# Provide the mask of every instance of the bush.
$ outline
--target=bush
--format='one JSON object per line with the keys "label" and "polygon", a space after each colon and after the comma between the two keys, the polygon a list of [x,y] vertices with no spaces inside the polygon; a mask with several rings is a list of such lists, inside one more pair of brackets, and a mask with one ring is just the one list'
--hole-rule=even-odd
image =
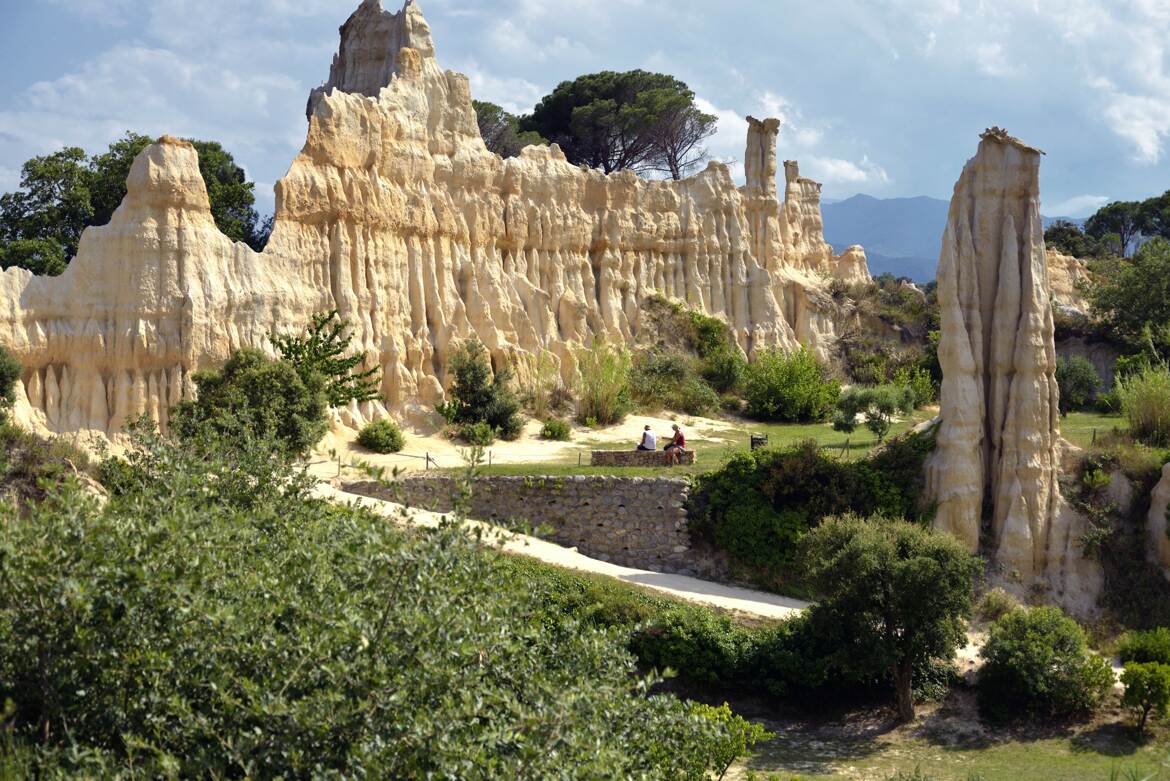
{"label": "bush", "polygon": [[545,422],[540,433],[541,439],[556,441],[570,441],[572,432],[568,422],[556,419],[550,419]]}
{"label": "bush", "polygon": [[1119,641],[1118,652],[1119,659],[1123,663],[1155,663],[1170,665],[1170,628],[1159,627],[1151,630],[1127,632]]}
{"label": "bush", "polygon": [[658,670],[672,669],[685,676],[688,680],[708,684],[727,684],[732,682],[744,669],[744,659],[751,642],[751,631],[734,624],[728,616],[699,608],[677,607],[657,616],[645,626],[634,632],[630,639],[629,647],[642,663]]}
{"label": "bush", "polygon": [[937,400],[938,388],[929,370],[921,366],[910,368],[903,368],[895,372],[892,384],[908,389],[915,410],[929,405]]}
{"label": "bush", "polygon": [[681,353],[655,349],[641,353],[634,358],[629,377],[629,395],[642,409],[652,411],[668,409],[692,415],[705,415],[719,408],[719,399],[716,393],[700,376],[698,361]]}
{"label": "bush", "polygon": [[404,446],[404,439],[400,429],[394,422],[388,419],[384,419],[369,424],[362,428],[358,435],[357,442],[360,446],[377,453],[386,454],[400,452]]}
{"label": "bush", "polygon": [[1137,731],[1143,734],[1149,715],[1153,712],[1164,716],[1170,708],[1170,665],[1159,663],[1143,663],[1131,662],[1125,664],[1121,679],[1125,689],[1122,700],[1123,705],[1135,711],[1138,715]]}
{"label": "bush", "polygon": [[746,368],[743,384],[748,416],[758,420],[792,422],[804,422],[825,420],[840,394],[840,384],[829,378],[827,370],[807,349],[803,348],[789,356],[780,351],[770,351],[763,354]]}
{"label": "bush", "polygon": [[673,696],[651,693],[654,680],[638,677],[632,658],[613,634],[546,612],[524,581],[453,523],[424,534],[407,533],[377,514],[310,499],[312,483],[261,447],[235,451],[227,461],[214,450],[188,451],[156,437],[143,439],[127,461],[149,478],[104,508],[68,490],[24,515],[0,508],[0,553],[6,586],[0,590],[0,702],[13,702],[3,728],[31,778],[78,772],[92,777],[295,778],[355,776],[377,778],[702,778],[735,731],[698,715]]}
{"label": "bush", "polygon": [[631,365],[629,353],[619,346],[609,345],[596,339],[591,348],[580,353],[578,358],[581,380],[577,417],[580,422],[595,425],[610,425],[622,422],[630,407],[628,381]]}
{"label": "bush", "polygon": [[0,416],[0,496],[5,500],[13,500],[22,507],[29,503],[43,500],[51,492],[79,473],[92,472],[89,456],[70,441],[62,437],[44,438],[27,431]]}
{"label": "bush", "polygon": [[1089,650],[1085,634],[1075,621],[1053,607],[1015,610],[992,625],[988,639],[981,652],[984,663],[979,675],[979,703],[982,712],[990,718],[1001,721],[1022,717],[1040,719],[1080,717],[1091,714],[1110,690],[1114,680],[1109,664]]}
{"label": "bush", "polygon": [[463,424],[462,431],[475,424],[486,424],[492,431],[491,441],[497,436],[506,440],[513,440],[519,437],[524,424],[519,414],[521,403],[510,389],[511,373],[506,367],[494,372],[485,346],[477,340],[469,340],[460,345],[450,359],[449,369],[454,378],[450,391],[451,401],[438,409],[449,423]]}
{"label": "bush", "polygon": [[793,567],[794,541],[829,516],[870,512],[898,518],[916,519],[920,511],[919,496],[923,487],[923,462],[934,446],[933,431],[908,434],[890,441],[882,450],[856,462],[845,462],[823,453],[814,440],[784,449],[765,449],[733,455],[723,467],[695,478],[689,501],[691,534],[729,553],[731,562],[758,585],[772,589],[799,589],[802,575]]}
{"label": "bush", "polygon": [[735,392],[740,386],[748,364],[737,347],[732,347],[718,349],[710,353],[703,359],[702,376],[705,382],[715,391],[722,394]]}
{"label": "bush", "polygon": [[1170,445],[1170,370],[1165,365],[1146,369],[1126,379],[1118,380],[1116,389],[1122,412],[1128,423],[1132,434],[1145,443],[1160,446]]}
{"label": "bush", "polygon": [[381,398],[380,365],[364,371],[360,368],[365,360],[365,354],[347,355],[353,339],[349,322],[341,318],[337,309],[327,313],[314,315],[304,336],[281,336],[273,334],[270,338],[282,358],[294,366],[305,382],[309,382],[313,374],[324,378],[326,395],[330,406],[339,407],[354,401],[369,401]]}
{"label": "bush", "polygon": [[874,387],[864,387],[854,386],[845,390],[837,400],[833,424],[835,430],[851,433],[856,429],[858,415],[864,416],[864,424],[882,442],[892,425],[895,414],[899,412],[909,414],[913,412],[915,400],[913,390],[905,386],[885,385]]}
{"label": "bush", "polygon": [[8,408],[14,403],[16,395],[15,388],[16,383],[23,375],[23,365],[6,349],[0,346],[0,410]]}
{"label": "bush", "polygon": [[722,726],[723,740],[717,744],[711,757],[715,779],[722,779],[733,763],[741,757],[749,756],[753,747],[760,742],[772,739],[775,735],[769,732],[760,725],[749,722],[732,712],[727,702],[718,708],[701,703],[693,703],[691,707],[694,714]]}
{"label": "bush", "polygon": [[975,612],[981,620],[991,622],[997,621],[1015,610],[1021,607],[1019,601],[1001,588],[993,588],[986,592],[979,601]]}
{"label": "bush", "polygon": [[458,436],[470,445],[478,447],[486,447],[492,445],[495,440],[495,433],[491,426],[485,422],[479,422],[477,423],[470,423],[461,425],[458,429]]}
{"label": "bush", "polygon": [[233,354],[221,370],[200,372],[193,377],[198,392],[195,399],[182,402],[171,410],[171,429],[182,438],[196,439],[209,431],[225,442],[238,441],[272,441],[286,456],[298,456],[308,452],[320,439],[327,430],[325,380],[320,374],[301,375],[289,362],[270,360],[257,350],[245,349]]}
{"label": "bush", "polygon": [[1101,379],[1092,363],[1084,357],[1076,356],[1069,359],[1058,359],[1055,374],[1060,392],[1060,413],[1066,416],[1068,412],[1090,408],[1093,404],[1101,384]]}

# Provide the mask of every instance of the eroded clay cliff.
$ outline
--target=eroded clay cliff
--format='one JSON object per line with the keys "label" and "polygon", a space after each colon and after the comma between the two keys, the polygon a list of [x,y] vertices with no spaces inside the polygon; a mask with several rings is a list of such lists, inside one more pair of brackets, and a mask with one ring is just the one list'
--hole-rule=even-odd
{"label": "eroded clay cliff", "polygon": [[1086,524],[1063,500],[1058,482],[1063,444],[1060,436],[1053,321],[1046,257],[1039,211],[1039,170],[1041,153],[995,128],[984,134],[976,156],[968,162],[955,188],[941,249],[938,277],[941,318],[940,362],[944,373],[937,447],[928,464],[929,491],[937,504],[936,526],[955,535],[973,551],[981,551],[992,561],[1004,582],[1026,590],[1044,588],[1067,607],[1084,612],[1091,608],[1101,581],[1096,565],[1084,557],[1077,541]]}
{"label": "eroded clay cliff", "polygon": [[129,418],[146,413],[165,423],[167,407],[192,391],[191,374],[222,363],[233,350],[249,345],[269,349],[268,334],[301,328],[313,313],[335,308],[355,326],[355,345],[383,367],[385,402],[342,410],[342,421],[355,424],[389,410],[403,417],[423,418],[443,396],[446,360],[457,341],[474,335],[487,345],[495,362],[512,362],[523,379],[530,357],[545,350],[557,357],[564,379],[573,381],[575,353],[596,338],[636,341],[641,303],[656,292],[727,320],[744,352],[806,344],[826,356],[835,334],[832,303],[824,293],[830,277],[868,278],[859,247],[836,259],[821,235],[819,188],[787,163],[785,201],[777,199],[776,120],[749,121],[746,187],[738,188],[722,162],[680,182],[646,181],[627,171],[611,175],[571,165],[557,147],[531,147],[508,161],[488,152],[479,135],[466,76],[439,68],[428,25],[415,2],[392,14],[366,0],[341,29],[341,44],[327,83],[310,96],[308,141],[276,189],[276,221],[270,244],[259,254],[222,236],[214,227],[193,147],[166,139],[146,149],[134,163],[127,197],[109,226],[87,230],[70,268],[57,279],[35,278],[20,269],[0,274],[0,342],[14,351],[26,368],[17,414],[28,425],[54,432],[89,431],[114,437]]}

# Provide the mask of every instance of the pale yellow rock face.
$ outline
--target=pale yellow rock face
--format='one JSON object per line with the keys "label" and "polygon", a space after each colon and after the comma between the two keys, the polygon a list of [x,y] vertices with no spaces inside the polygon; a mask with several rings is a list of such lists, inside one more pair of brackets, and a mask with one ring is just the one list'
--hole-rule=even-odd
{"label": "pale yellow rock face", "polygon": [[1063,447],[1059,432],[1058,392],[1049,281],[1039,210],[1039,153],[998,131],[988,131],[957,183],[941,248],[938,278],[942,333],[938,355],[944,372],[937,448],[928,463],[929,490],[937,504],[936,527],[954,534],[972,551],[983,551],[1008,578],[1024,587],[1045,586],[1065,605],[1082,611],[1091,607],[1101,579],[1096,567],[1082,556],[1076,541],[1085,523],[1063,502],[1057,481]]}
{"label": "pale yellow rock face", "polygon": [[1147,525],[1148,550],[1150,560],[1159,564],[1168,575],[1170,575],[1170,539],[1167,535],[1168,519],[1167,515],[1170,510],[1170,463],[1163,468],[1162,477],[1152,493]]}
{"label": "pale yellow rock face", "polygon": [[269,333],[300,330],[314,313],[336,309],[354,325],[355,346],[383,368],[385,404],[354,405],[336,413],[338,422],[353,425],[387,414],[421,421],[444,396],[446,362],[457,341],[474,336],[484,342],[497,365],[512,363],[523,379],[534,354],[555,354],[567,383],[576,377],[575,354],[597,338],[634,341],[645,297],[657,292],[722,318],[732,326],[743,352],[807,345],[826,356],[835,337],[831,303],[822,292],[833,275],[869,278],[860,247],[836,259],[821,234],[818,184],[799,178],[793,163],[783,204],[776,195],[776,120],[752,121],[747,146],[748,184],[739,189],[721,162],[681,182],[645,181],[628,171],[611,175],[571,165],[557,147],[531,147],[508,161],[488,152],[480,138],[466,76],[439,68],[427,23],[414,2],[395,15],[366,0],[344,26],[327,85],[312,92],[307,142],[276,190],[276,220],[269,246],[259,254],[222,236],[214,225],[193,147],[167,138],[145,150],[134,163],[127,196],[110,225],[85,231],[77,257],[59,279],[35,278],[20,269],[0,274],[0,339],[27,367],[16,412],[21,421],[43,431],[118,435],[127,420],[145,413],[165,425],[168,407],[193,392],[192,373],[219,365],[240,346],[270,348]]}
{"label": "pale yellow rock face", "polygon": [[1084,263],[1077,258],[1064,254],[1053,248],[1048,248],[1046,254],[1052,303],[1058,306],[1070,308],[1086,314],[1089,310],[1089,306],[1079,285],[1089,280],[1089,273]]}

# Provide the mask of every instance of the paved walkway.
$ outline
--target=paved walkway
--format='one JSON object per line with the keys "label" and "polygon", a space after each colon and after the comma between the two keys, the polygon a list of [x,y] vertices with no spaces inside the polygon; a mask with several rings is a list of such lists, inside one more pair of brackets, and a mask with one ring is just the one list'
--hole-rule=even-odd
{"label": "paved walkway", "polygon": [[[532,557],[543,562],[573,570],[598,574],[663,593],[687,601],[763,618],[780,619],[789,617],[807,607],[809,603],[773,594],[706,581],[687,576],[666,574],[620,566],[590,558],[581,554],[574,548],[567,548],[529,536],[507,532],[497,527],[476,521],[467,521],[468,528],[484,530],[484,538],[508,553]],[[346,493],[326,483],[319,483],[317,496],[336,502],[352,503],[372,510],[394,521],[433,527],[440,523],[440,514],[408,508],[390,502]]]}

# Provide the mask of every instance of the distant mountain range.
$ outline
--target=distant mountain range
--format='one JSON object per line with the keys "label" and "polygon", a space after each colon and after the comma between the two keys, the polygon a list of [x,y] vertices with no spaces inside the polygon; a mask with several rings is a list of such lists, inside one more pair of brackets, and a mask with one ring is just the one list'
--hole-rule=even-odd
{"label": "distant mountain range", "polygon": [[[825,239],[839,252],[856,243],[865,247],[871,272],[874,276],[884,273],[907,277],[919,282],[926,282],[935,278],[941,238],[945,229],[949,207],[948,201],[923,196],[903,198],[880,199],[861,194],[841,201],[826,201],[822,206]],[[1059,218],[1044,217],[1045,228]]]}

